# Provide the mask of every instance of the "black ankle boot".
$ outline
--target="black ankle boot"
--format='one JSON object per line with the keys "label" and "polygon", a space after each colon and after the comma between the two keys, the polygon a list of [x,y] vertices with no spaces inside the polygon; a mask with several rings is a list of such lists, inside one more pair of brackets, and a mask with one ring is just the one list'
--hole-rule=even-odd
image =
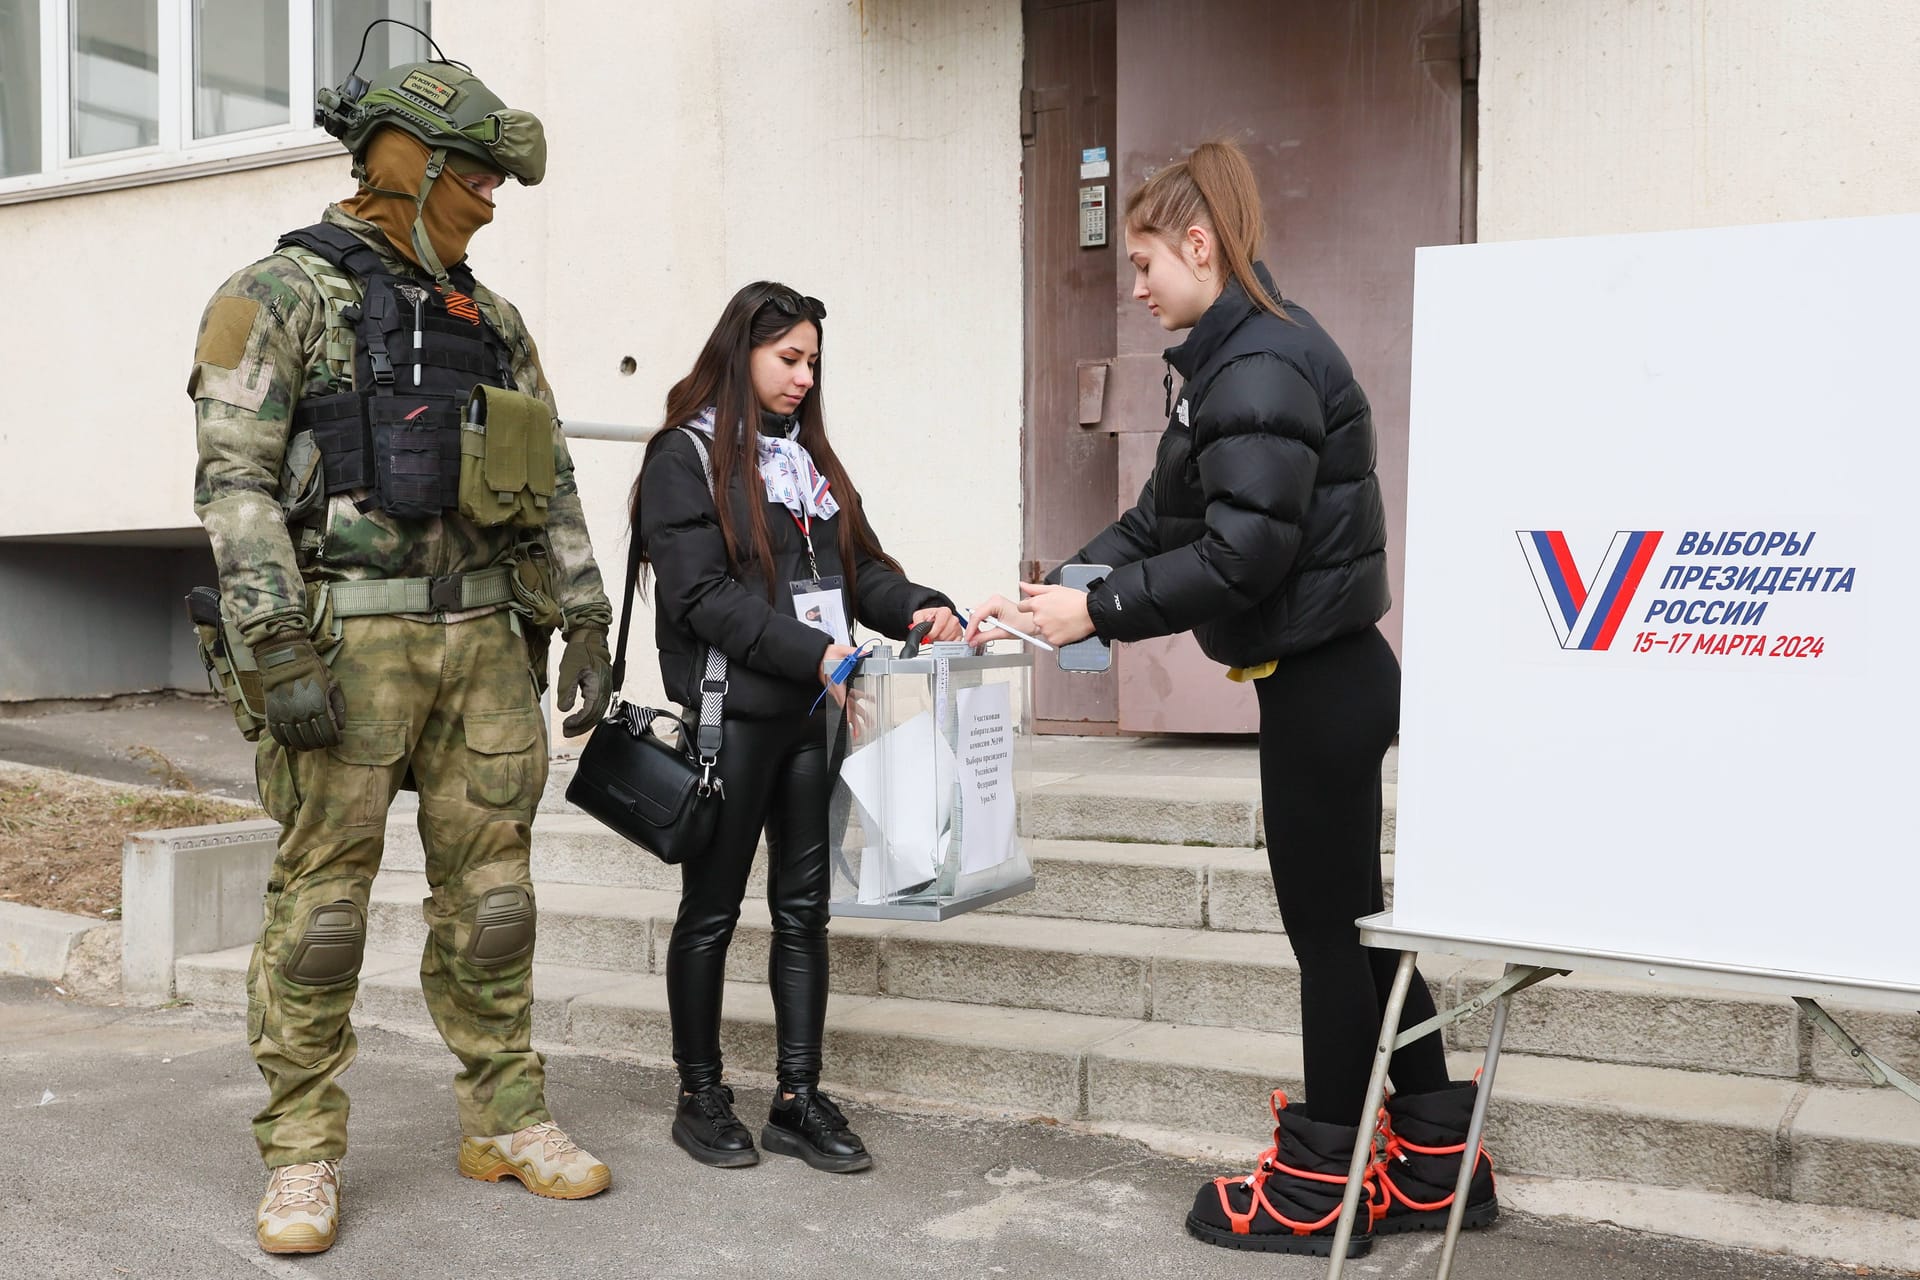
{"label": "black ankle boot", "polygon": [[[1363,1138],[1357,1126],[1311,1121],[1300,1107],[1290,1107],[1284,1091],[1274,1090],[1269,1103],[1275,1120],[1274,1145],[1263,1152],[1259,1165],[1250,1176],[1217,1178],[1200,1189],[1186,1223],[1189,1233],[1208,1243],[1234,1249],[1325,1256],[1331,1253],[1356,1142]],[[1364,1184],[1346,1257],[1366,1256],[1373,1244],[1369,1203],[1376,1199],[1370,1173],[1362,1176]]]}
{"label": "black ankle boot", "polygon": [[[1474,1081],[1427,1093],[1393,1096],[1386,1105],[1381,1127],[1386,1139],[1385,1157],[1375,1166],[1374,1231],[1378,1234],[1445,1229],[1450,1212],[1477,1090]],[[1492,1164],[1483,1146],[1477,1155],[1462,1225],[1469,1229],[1490,1226],[1498,1217],[1498,1204]]]}
{"label": "black ankle boot", "polygon": [[698,1162],[715,1167],[743,1167],[758,1164],[759,1156],[748,1130],[737,1117],[732,1108],[733,1091],[725,1085],[712,1085],[691,1093],[681,1092],[671,1132],[673,1140]]}
{"label": "black ankle boot", "polygon": [[800,1158],[813,1167],[827,1172],[850,1173],[871,1168],[872,1158],[857,1135],[851,1133],[845,1116],[829,1098],[812,1086],[793,1088],[793,1098],[782,1097],[785,1089],[777,1091],[760,1141],[768,1151]]}

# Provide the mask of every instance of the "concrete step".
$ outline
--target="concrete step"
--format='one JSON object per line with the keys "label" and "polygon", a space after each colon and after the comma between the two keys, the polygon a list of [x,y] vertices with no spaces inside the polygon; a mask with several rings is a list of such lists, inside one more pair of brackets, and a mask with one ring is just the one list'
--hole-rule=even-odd
{"label": "concrete step", "polygon": [[[830,987],[838,993],[997,1006],[1177,1024],[1298,1033],[1300,975],[1286,936],[1001,915],[981,913],[936,924],[849,919],[835,921],[829,935]],[[1620,979],[1584,979],[1577,976],[1543,983],[1512,1003],[1507,1047],[1520,1053],[1790,1078],[1801,1072],[1805,1028],[1791,1003],[1709,990],[1666,987]],[[554,883],[539,886],[541,961],[637,974],[662,973],[678,903],[677,892]],[[377,879],[370,908],[370,945],[377,951],[417,955],[425,940],[423,876],[388,870]],[[764,984],[772,925],[763,897],[747,898],[726,967],[729,981]],[[1467,999],[1497,976],[1497,968],[1464,966],[1436,955],[1421,968],[1439,1007]],[[1488,1017],[1457,1023],[1447,1034],[1452,1048],[1483,1048]]]}
{"label": "concrete step", "polygon": [[[1034,891],[988,909],[1000,914],[1231,931],[1285,932],[1276,904],[1267,854],[1262,849],[1027,838],[1026,846],[1037,880]],[[681,874],[582,813],[541,813],[534,827],[532,869],[537,885],[574,884],[680,892]],[[412,814],[396,812],[388,823],[384,869],[419,873],[425,870],[425,851]],[[752,895],[764,892],[764,857],[757,859],[749,881]],[[1392,901],[1393,855],[1383,858],[1388,906]]]}
{"label": "concrete step", "polygon": [[[1920,1109],[1890,1092],[1512,1053],[1502,1059],[1488,1142],[1502,1171],[1850,1206],[1912,1217],[1920,1203]],[[1257,1133],[1267,1128],[1266,1095],[1275,1086],[1298,1090],[1299,1039],[1280,1033],[878,996],[842,996],[829,1009],[826,1063],[829,1084],[1049,1117],[1192,1134]],[[542,963],[536,967],[536,1036],[549,1045],[666,1059],[669,1039],[663,978]],[[414,956],[371,953],[363,970],[358,1018],[418,1035],[433,1035],[419,993]],[[772,1009],[766,987],[731,983],[724,998],[728,1061],[736,1070],[769,1071],[774,1057]],[[183,959],[177,983],[181,998],[212,1006],[242,1007],[247,948]],[[1455,1055],[1454,1074],[1464,1079],[1477,1063],[1477,1055]]]}
{"label": "concrete step", "polygon": [[[1023,834],[1038,839],[1107,841],[1119,843],[1249,848],[1266,845],[1258,777],[1206,777],[1118,771],[1074,772],[1027,770],[1017,780],[1020,796],[1020,828]],[[553,760],[540,808],[542,815],[580,814],[564,797],[576,763],[570,760]],[[1395,848],[1397,783],[1385,782],[1381,848],[1389,853]]]}
{"label": "concrete step", "polygon": [[[1502,1051],[1693,1070],[1791,1078],[1802,1074],[1811,1037],[1817,1033],[1789,1000],[1707,987],[1691,987],[1621,978],[1584,976],[1576,972],[1532,987],[1511,1001]],[[1454,969],[1449,982],[1449,1000],[1462,1003],[1501,975],[1500,965],[1483,963]],[[1456,1049],[1485,1050],[1492,1017],[1479,1015],[1456,1024],[1448,1043]]]}
{"label": "concrete step", "polygon": [[[655,889],[680,892],[680,873],[676,867],[667,866],[645,850],[626,841],[592,818],[577,812],[542,812],[533,826],[532,871],[536,885],[564,884]],[[388,821],[382,869],[424,873],[426,864],[423,845],[412,815],[395,812]],[[756,859],[750,893],[764,890],[764,859]]]}
{"label": "concrete step", "polygon": [[[536,885],[539,911],[537,953],[543,963],[628,974],[663,973],[680,894],[663,890],[550,883]],[[383,952],[418,955],[426,939],[426,924],[420,908],[428,887],[420,874],[384,870],[376,880],[369,908],[369,947]],[[833,923],[829,938],[830,989],[845,994],[877,994],[880,987],[880,939],[895,927],[889,922],[847,918]],[[747,897],[726,959],[728,981],[765,984],[771,935],[771,918],[763,896]]]}
{"label": "concrete step", "polygon": [[[1268,856],[1263,849],[1035,839],[1026,842],[1036,881],[1033,892],[986,909],[995,913],[1229,931],[1285,932],[1277,907]],[[1392,903],[1393,854],[1382,859],[1389,907]]]}
{"label": "concrete step", "polygon": [[[1266,834],[1258,781],[1254,778],[1168,777],[1122,773],[1034,774],[1030,774],[1020,794],[1022,832],[1035,838],[1217,847],[1266,847]],[[1381,846],[1387,853],[1395,849],[1397,784],[1388,782],[1385,786]]]}

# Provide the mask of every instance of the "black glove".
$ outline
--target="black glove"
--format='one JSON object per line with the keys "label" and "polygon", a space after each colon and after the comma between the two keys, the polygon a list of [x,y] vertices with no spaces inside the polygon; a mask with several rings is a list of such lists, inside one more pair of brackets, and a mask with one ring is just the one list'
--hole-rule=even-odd
{"label": "black glove", "polygon": [[581,703],[580,709],[563,722],[563,732],[570,737],[585,733],[603,718],[612,696],[612,662],[605,628],[579,627],[567,633],[556,692],[559,710],[566,711],[573,707],[577,689]]}
{"label": "black glove", "polygon": [[254,655],[260,672],[268,730],[274,741],[292,750],[309,751],[336,745],[345,722],[344,694],[306,636],[295,634],[273,637],[254,648]]}

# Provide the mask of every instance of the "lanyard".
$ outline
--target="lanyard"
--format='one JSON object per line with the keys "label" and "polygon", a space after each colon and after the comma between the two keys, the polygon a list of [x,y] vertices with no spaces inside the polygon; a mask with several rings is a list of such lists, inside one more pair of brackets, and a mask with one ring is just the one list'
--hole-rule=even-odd
{"label": "lanyard", "polygon": [[812,580],[817,584],[821,578],[813,543],[811,537],[811,511],[796,514],[789,508],[788,513],[801,532],[805,546]]}

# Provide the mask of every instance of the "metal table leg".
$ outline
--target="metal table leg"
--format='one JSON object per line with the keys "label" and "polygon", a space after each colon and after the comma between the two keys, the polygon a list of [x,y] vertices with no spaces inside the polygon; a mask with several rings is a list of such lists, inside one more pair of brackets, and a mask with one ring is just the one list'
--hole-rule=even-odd
{"label": "metal table leg", "polygon": [[1920,1086],[1863,1046],[1849,1033],[1816,1001],[1807,997],[1795,996],[1795,1002],[1805,1015],[1825,1032],[1837,1047],[1866,1074],[1873,1085],[1893,1087],[1920,1102]]}
{"label": "metal table leg", "polygon": [[1402,1014],[1416,966],[1416,952],[1403,952],[1388,999],[1355,1145],[1336,1233],[1333,1241],[1327,1280],[1340,1280],[1360,1203],[1366,1171],[1372,1157],[1372,1122],[1384,1102],[1389,1066],[1395,1046]]}
{"label": "metal table leg", "polygon": [[[1449,1280],[1456,1247],[1462,1230],[1468,1195],[1481,1145],[1512,993],[1503,993],[1498,998],[1485,1057],[1444,1239],[1443,1249],[1436,1280]],[[1512,974],[1516,966],[1508,965],[1507,973]]]}

